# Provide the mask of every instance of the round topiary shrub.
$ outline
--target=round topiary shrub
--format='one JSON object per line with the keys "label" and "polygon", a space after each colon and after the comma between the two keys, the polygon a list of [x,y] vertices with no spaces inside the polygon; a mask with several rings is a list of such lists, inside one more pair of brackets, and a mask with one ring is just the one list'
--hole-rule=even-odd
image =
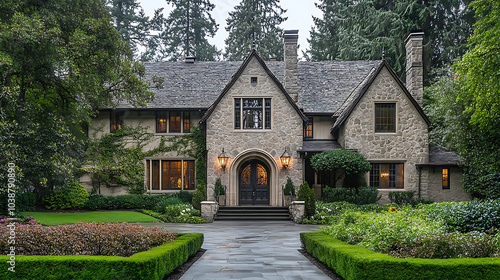
{"label": "round topiary shrub", "polygon": [[47,209],[57,210],[68,209],[79,209],[83,207],[85,203],[89,198],[89,194],[83,186],[77,180],[73,180],[73,181],[65,186],[64,189],[56,190],[50,194],[44,197],[43,201]]}

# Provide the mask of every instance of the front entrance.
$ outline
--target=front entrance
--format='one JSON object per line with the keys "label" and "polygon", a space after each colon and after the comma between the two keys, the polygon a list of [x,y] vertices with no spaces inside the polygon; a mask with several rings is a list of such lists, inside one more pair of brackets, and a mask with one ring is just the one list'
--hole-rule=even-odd
{"label": "front entrance", "polygon": [[270,205],[269,194],[269,169],[266,164],[259,160],[254,159],[246,162],[242,165],[239,174],[239,205]]}

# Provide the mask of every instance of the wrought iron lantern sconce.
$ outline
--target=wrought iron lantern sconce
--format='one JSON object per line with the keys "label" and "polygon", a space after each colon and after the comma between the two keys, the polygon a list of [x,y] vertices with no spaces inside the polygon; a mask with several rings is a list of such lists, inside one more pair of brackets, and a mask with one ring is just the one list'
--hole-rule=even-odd
{"label": "wrought iron lantern sconce", "polygon": [[218,162],[220,166],[223,170],[225,173],[225,168],[227,164],[229,158],[224,151],[224,149],[222,149],[222,153],[218,156]]}
{"label": "wrought iron lantern sconce", "polygon": [[282,165],[285,169],[288,168],[288,167],[290,163],[291,156],[288,154],[286,148],[284,152],[280,157],[280,158]]}

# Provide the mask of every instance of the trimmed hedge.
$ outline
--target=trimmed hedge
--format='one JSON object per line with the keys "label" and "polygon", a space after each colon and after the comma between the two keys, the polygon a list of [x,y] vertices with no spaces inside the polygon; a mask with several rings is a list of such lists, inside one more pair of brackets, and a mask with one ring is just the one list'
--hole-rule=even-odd
{"label": "trimmed hedge", "polygon": [[88,256],[84,255],[72,256],[25,256],[19,255],[15,256],[15,272],[7,271],[9,256],[4,255],[0,256],[0,262],[4,264],[4,269],[0,270],[0,279],[100,279],[162,279],[176,268],[186,262],[189,256],[193,255],[200,249],[203,242],[203,234],[199,233],[182,233],[174,242],[162,245],[143,252],[135,254],[129,257],[107,256]]}
{"label": "trimmed hedge", "polygon": [[322,232],[300,233],[301,242],[311,254],[327,265],[346,280],[379,279],[401,280],[412,279],[479,279],[483,280],[492,279],[500,279],[500,258],[480,258],[474,259],[470,258],[448,259],[401,259],[393,257],[358,246],[354,245],[350,245],[334,238]]}

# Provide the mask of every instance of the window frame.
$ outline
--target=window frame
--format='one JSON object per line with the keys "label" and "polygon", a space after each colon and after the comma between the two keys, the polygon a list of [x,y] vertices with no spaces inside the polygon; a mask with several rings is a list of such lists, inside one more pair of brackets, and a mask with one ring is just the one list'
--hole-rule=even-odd
{"label": "window frame", "polygon": [[115,132],[123,127],[124,119],[124,113],[122,112],[118,112],[112,111],[110,115],[110,133],[115,133]]}
{"label": "window frame", "polygon": [[[233,100],[233,129],[236,131],[242,131],[249,132],[254,131],[259,132],[272,130],[273,124],[273,118],[272,114],[273,110],[273,101],[271,97],[234,97]],[[262,110],[262,120],[258,128],[244,128],[244,122],[243,118],[245,108],[243,104],[245,99],[252,100],[256,99],[260,99],[262,106],[255,109]]]}
{"label": "window frame", "polygon": [[[376,163],[371,163],[372,169],[369,174],[369,184],[371,187],[375,187],[380,190],[386,190],[397,189],[401,190],[405,188],[405,180],[404,176],[405,172],[404,163],[400,162],[378,162]],[[384,186],[387,185],[387,187]]]}
{"label": "window frame", "polygon": [[[188,111],[157,111],[155,114],[155,128],[156,126],[155,132],[158,134],[170,134],[191,133],[191,113]],[[180,130],[178,131],[172,131],[171,118],[174,113],[180,115],[180,124],[179,122]],[[165,120],[165,129],[160,129],[160,120]]]}
{"label": "window frame", "polygon": [[[153,192],[162,192],[186,190],[195,190],[196,182],[195,159],[145,159],[146,162],[145,167],[145,181],[147,190]],[[179,163],[180,167],[180,172],[179,176],[180,182],[180,188],[171,186],[171,179],[165,179],[172,177],[172,163]],[[168,174],[164,172],[166,171],[165,166],[168,166]]]}
{"label": "window frame", "polygon": [[[309,117],[307,122],[304,128],[303,137],[305,139],[313,139],[314,137],[314,124],[313,117]],[[309,134],[310,131],[310,136]]]}
{"label": "window frame", "polygon": [[[156,116],[156,133],[167,133],[168,131],[168,122],[169,118],[168,117],[168,113],[157,113]],[[164,126],[165,126],[164,130],[159,130],[159,122],[162,118],[164,121]]]}
{"label": "window frame", "polygon": [[[374,107],[374,133],[397,133],[397,102],[375,102]],[[388,106],[391,106],[393,116],[382,116],[380,109],[384,108],[388,108]],[[384,126],[392,126],[389,128],[383,129],[379,128]],[[391,118],[392,120],[392,124],[388,123]],[[380,120],[386,120],[384,122]]]}
{"label": "window frame", "polygon": [[[442,189],[450,189],[450,168],[442,168],[441,177],[442,185]],[[446,169],[446,173],[445,175],[445,171]],[[446,186],[445,184],[446,182]]]}

